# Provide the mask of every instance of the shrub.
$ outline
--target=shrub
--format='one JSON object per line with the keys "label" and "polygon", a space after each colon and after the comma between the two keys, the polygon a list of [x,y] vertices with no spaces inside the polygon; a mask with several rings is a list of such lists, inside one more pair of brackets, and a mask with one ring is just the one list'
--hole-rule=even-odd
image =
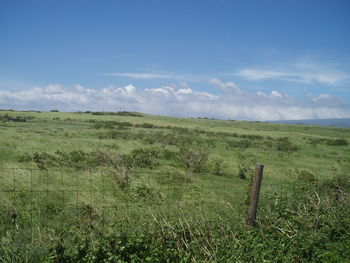
{"label": "shrub", "polygon": [[348,145],[348,141],[345,139],[327,139],[326,142],[327,145],[332,146],[346,146]]}
{"label": "shrub", "polygon": [[102,129],[100,128],[108,129],[112,129],[114,128],[114,124],[113,122],[105,121],[100,121],[96,123],[92,126],[96,129]]}
{"label": "shrub", "polygon": [[163,148],[161,152],[161,157],[164,159],[169,160],[173,159],[174,160],[178,158],[178,152]]}
{"label": "shrub", "polygon": [[134,201],[157,202],[162,200],[163,199],[163,195],[160,190],[157,184],[154,182],[148,179],[142,178],[139,179],[135,180],[131,183],[130,190],[130,196],[133,201]]}
{"label": "shrub", "polygon": [[191,147],[181,147],[180,150],[180,157],[186,169],[191,172],[199,172],[203,171],[207,162],[209,153],[208,153],[207,149],[199,147],[195,148]]}
{"label": "shrub", "polygon": [[94,123],[97,123],[99,121],[95,119],[89,119],[84,122]]}
{"label": "shrub", "polygon": [[221,159],[215,159],[214,162],[214,167],[213,174],[217,176],[219,176],[223,175],[223,171],[224,161]]}
{"label": "shrub", "polygon": [[319,144],[324,143],[326,139],[322,138],[308,138],[310,144],[314,147],[315,147]]}
{"label": "shrub", "polygon": [[25,154],[19,157],[19,162],[35,162],[37,166],[41,169],[46,169],[49,167],[65,167],[77,169],[84,169],[90,167],[95,167],[105,165],[112,165],[113,161],[112,157],[106,152],[98,151],[85,152],[80,150],[75,150],[68,152],[64,152],[57,150],[53,154],[45,152],[30,154]]}
{"label": "shrub", "polygon": [[[5,115],[0,115],[0,120],[4,122],[26,122],[27,118],[28,117],[17,116],[15,117],[11,117],[7,112]],[[34,118],[30,117],[27,119],[32,119]]]}
{"label": "shrub", "polygon": [[124,166],[120,165],[117,166],[117,171],[114,170],[112,173],[113,178],[117,181],[118,186],[123,190],[127,190],[129,187],[131,183],[131,179],[133,174],[133,171]]}
{"label": "shrub", "polygon": [[325,191],[331,192],[331,196],[335,198],[335,200],[340,201],[348,196],[349,197],[348,193],[350,192],[350,178],[344,175],[335,175],[335,177],[327,180],[324,182],[319,186],[320,190]]}
{"label": "shrub", "polygon": [[300,182],[302,182],[310,184],[315,184],[317,181],[317,179],[315,175],[308,171],[304,170],[300,171],[297,171],[298,175],[298,177],[297,177]]}
{"label": "shrub", "polygon": [[282,137],[277,140],[277,150],[279,151],[288,152],[286,153],[291,153],[298,150],[299,149],[295,144],[290,141],[288,137]]}
{"label": "shrub", "polygon": [[243,134],[238,137],[249,139],[252,140],[262,140],[264,137],[260,135],[255,135]]}
{"label": "shrub", "polygon": [[152,134],[144,134],[146,135],[142,136],[142,141],[148,144],[153,144],[157,142],[157,140],[160,140],[160,138],[158,138]]}
{"label": "shrub", "polygon": [[145,123],[141,124],[135,125],[135,127],[145,128],[152,129],[150,128],[155,128],[157,127],[153,124],[149,123]]}
{"label": "shrub", "polygon": [[338,139],[320,138],[308,138],[309,142],[312,146],[316,147],[317,144],[325,144],[331,146],[346,146],[348,145],[348,141],[345,139]]}
{"label": "shrub", "polygon": [[226,143],[226,147],[227,149],[234,148],[239,148],[243,149],[251,147],[253,143],[251,142],[253,141],[245,139],[243,140],[238,141],[232,140],[227,140]]}
{"label": "shrub", "polygon": [[133,125],[132,123],[128,122],[109,121],[108,121],[97,121],[99,122],[95,122],[95,124],[93,126],[94,128],[99,129],[103,128],[106,129],[112,129],[115,127],[113,126],[118,126],[118,129],[126,129],[128,127],[132,127]]}
{"label": "shrub", "polygon": [[55,166],[57,163],[57,157],[53,155],[46,152],[40,152],[42,153],[35,152],[32,157],[32,159],[40,169],[45,169],[49,166]]}
{"label": "shrub", "polygon": [[121,138],[124,139],[128,139],[132,136],[130,134],[122,131],[112,130],[108,130],[106,134],[101,135],[103,139],[104,138],[117,139]]}
{"label": "shrub", "polygon": [[249,177],[252,177],[253,172],[252,168],[249,165],[245,164],[241,164],[243,165],[239,165],[238,170],[238,177],[243,180],[245,180]]}
{"label": "shrub", "polygon": [[18,156],[18,161],[22,163],[27,163],[33,161],[33,157],[32,154],[26,153],[22,154]]}
{"label": "shrub", "polygon": [[138,149],[134,149],[130,154],[123,155],[122,158],[123,165],[124,165],[129,168],[153,168],[159,164],[155,159],[155,158],[159,156],[159,153],[153,149],[147,149],[142,148]]}

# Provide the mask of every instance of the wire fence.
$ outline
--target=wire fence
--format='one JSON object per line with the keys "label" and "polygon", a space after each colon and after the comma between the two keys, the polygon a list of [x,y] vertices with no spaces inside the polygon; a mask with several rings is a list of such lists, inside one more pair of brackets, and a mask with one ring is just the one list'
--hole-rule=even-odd
{"label": "wire fence", "polygon": [[[63,228],[75,227],[90,231],[97,229],[103,230],[120,225],[129,226],[133,232],[141,225],[148,224],[157,227],[157,220],[164,218],[175,218],[186,217],[195,220],[204,220],[215,216],[224,218],[229,213],[231,217],[238,200],[242,199],[241,195],[244,189],[238,189],[236,184],[232,178],[222,178],[216,183],[210,180],[193,181],[189,175],[173,172],[133,172],[132,177],[125,173],[108,170],[88,169],[80,170],[62,169],[8,168],[0,168],[1,177],[0,196],[1,219],[0,230],[2,237],[8,237],[15,245],[24,247],[33,245],[40,246],[39,242],[50,242],[50,234]],[[155,183],[154,177],[160,179]],[[237,218],[242,216],[237,212]]]}

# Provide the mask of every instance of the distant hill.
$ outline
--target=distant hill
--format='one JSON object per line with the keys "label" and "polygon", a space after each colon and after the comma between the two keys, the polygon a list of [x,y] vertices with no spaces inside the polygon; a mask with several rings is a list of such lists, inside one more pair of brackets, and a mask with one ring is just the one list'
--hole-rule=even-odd
{"label": "distant hill", "polygon": [[290,120],[274,121],[270,121],[270,123],[275,123],[294,124],[314,125],[326,126],[343,127],[350,128],[350,118],[338,118],[334,119],[316,119],[296,120]]}

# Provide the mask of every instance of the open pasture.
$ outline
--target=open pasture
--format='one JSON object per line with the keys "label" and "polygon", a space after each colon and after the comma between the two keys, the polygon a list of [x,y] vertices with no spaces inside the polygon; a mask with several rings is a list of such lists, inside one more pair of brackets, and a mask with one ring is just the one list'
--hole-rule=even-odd
{"label": "open pasture", "polygon": [[[76,112],[78,113],[0,111],[0,170],[1,232],[0,259],[5,262],[233,262],[250,262],[255,261],[278,262],[339,262],[342,258],[349,259],[350,255],[344,252],[350,227],[349,217],[350,129],[299,125],[268,124],[259,122],[227,121],[212,119],[183,119],[126,112],[112,113]],[[244,223],[252,173],[256,162],[265,164],[259,209],[257,229],[247,229]],[[314,239],[304,239],[312,234]]]}

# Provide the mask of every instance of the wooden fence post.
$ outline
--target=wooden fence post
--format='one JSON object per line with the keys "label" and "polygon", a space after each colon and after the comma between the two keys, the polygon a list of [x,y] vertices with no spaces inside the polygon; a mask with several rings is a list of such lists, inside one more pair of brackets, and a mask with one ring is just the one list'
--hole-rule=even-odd
{"label": "wooden fence post", "polygon": [[256,215],[258,206],[259,196],[263,172],[264,165],[262,164],[257,163],[255,167],[255,169],[251,193],[249,206],[248,210],[248,214],[246,220],[246,224],[249,226],[254,226],[256,222]]}

